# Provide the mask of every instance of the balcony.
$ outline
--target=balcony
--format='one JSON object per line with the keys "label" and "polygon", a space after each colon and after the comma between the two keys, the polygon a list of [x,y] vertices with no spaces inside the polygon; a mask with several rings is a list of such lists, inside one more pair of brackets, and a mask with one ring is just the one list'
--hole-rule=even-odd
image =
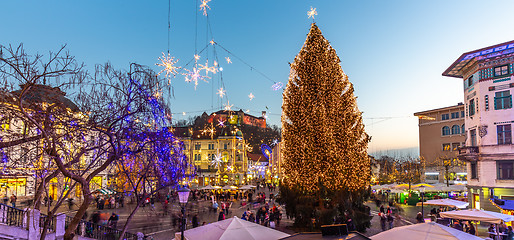
{"label": "balcony", "polygon": [[479,152],[479,147],[477,146],[463,146],[459,147],[459,153],[458,158],[463,161],[476,161],[478,160]]}

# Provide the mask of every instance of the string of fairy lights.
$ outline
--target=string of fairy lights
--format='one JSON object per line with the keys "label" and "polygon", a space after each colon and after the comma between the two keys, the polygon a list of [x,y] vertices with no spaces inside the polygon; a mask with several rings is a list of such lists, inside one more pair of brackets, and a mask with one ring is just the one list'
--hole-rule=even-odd
{"label": "string of fairy lights", "polygon": [[[283,88],[283,83],[275,81],[259,70],[214,40],[211,26],[209,18],[209,10],[211,10],[209,4],[212,0],[201,0],[199,2],[195,25],[195,48],[193,57],[184,66],[179,66],[179,59],[171,55],[169,47],[170,38],[171,24],[169,19],[171,14],[170,11],[171,7],[168,10],[168,49],[167,54],[163,52],[156,65],[163,68],[159,71],[158,75],[163,75],[168,81],[168,85],[171,85],[172,80],[180,75],[184,77],[185,82],[192,83],[195,89],[201,82],[208,83],[212,80],[217,80],[217,88],[214,92],[219,98],[219,102],[218,106],[227,111],[232,111],[234,105],[230,103],[229,96],[223,77],[223,69],[222,65],[227,64],[232,64],[232,59],[236,59],[266,79],[272,84],[270,87],[273,91],[278,91]],[[198,11],[205,17],[206,25],[206,42],[205,47],[201,50],[197,52],[198,38]],[[217,49],[223,50],[228,55],[220,59]],[[257,97],[252,91],[247,95],[250,102]],[[209,60],[209,52],[213,53],[214,57]],[[172,113],[185,115],[185,111],[180,113]],[[251,112],[248,108],[245,112]],[[171,6],[171,0],[169,0],[169,5]],[[215,108],[211,104],[211,109]]]}

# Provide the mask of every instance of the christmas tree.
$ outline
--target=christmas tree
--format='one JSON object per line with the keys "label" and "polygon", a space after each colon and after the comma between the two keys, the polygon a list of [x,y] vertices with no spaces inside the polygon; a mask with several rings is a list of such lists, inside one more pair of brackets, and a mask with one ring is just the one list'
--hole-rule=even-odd
{"label": "christmas tree", "polygon": [[[284,167],[286,175],[283,188],[285,205],[291,205],[288,210],[295,212],[297,218],[310,214],[308,204],[313,204],[311,217],[320,219],[322,224],[329,224],[330,222],[323,223],[323,216],[316,216],[315,212],[322,212],[330,208],[334,209],[332,219],[337,215],[336,208],[341,215],[350,209],[362,207],[363,195],[369,185],[370,175],[370,163],[367,153],[368,136],[364,131],[361,113],[358,109],[353,87],[340,65],[340,60],[335,51],[323,36],[319,28],[313,23],[304,45],[292,64],[288,83],[283,96],[282,130]],[[296,207],[303,204],[303,210]]]}

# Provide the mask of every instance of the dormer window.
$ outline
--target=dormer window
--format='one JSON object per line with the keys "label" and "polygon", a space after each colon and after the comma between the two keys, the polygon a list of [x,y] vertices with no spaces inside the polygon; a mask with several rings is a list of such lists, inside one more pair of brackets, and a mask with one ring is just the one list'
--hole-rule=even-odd
{"label": "dormer window", "polygon": [[509,69],[508,65],[504,65],[502,66],[494,67],[494,76],[496,77],[500,77],[505,76],[509,74]]}

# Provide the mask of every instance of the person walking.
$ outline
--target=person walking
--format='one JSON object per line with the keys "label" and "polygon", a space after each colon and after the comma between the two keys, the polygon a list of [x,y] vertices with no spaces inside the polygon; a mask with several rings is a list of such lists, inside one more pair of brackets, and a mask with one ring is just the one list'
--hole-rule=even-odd
{"label": "person walking", "polygon": [[219,213],[218,220],[219,221],[225,220],[225,215],[223,210],[222,209]]}
{"label": "person walking", "polygon": [[112,228],[116,229],[119,218],[119,216],[113,212],[112,213],[112,214],[108,220],[108,225]]}
{"label": "person walking", "polygon": [[198,227],[199,223],[198,218],[198,216],[199,215],[195,214],[192,219],[192,224],[193,228],[194,228]]}
{"label": "person walking", "polygon": [[16,202],[17,198],[16,195],[13,194],[10,199],[11,204],[14,209],[16,206]]}
{"label": "person walking", "polygon": [[394,218],[391,213],[387,213],[387,220],[389,228],[390,229],[394,228],[393,227]]}
{"label": "person walking", "polygon": [[380,221],[381,227],[383,231],[386,231],[386,219],[387,221],[385,214],[381,212],[379,212]]}
{"label": "person walking", "polygon": [[417,216],[416,217],[417,223],[424,223],[424,221],[423,216],[421,212],[418,212]]}

